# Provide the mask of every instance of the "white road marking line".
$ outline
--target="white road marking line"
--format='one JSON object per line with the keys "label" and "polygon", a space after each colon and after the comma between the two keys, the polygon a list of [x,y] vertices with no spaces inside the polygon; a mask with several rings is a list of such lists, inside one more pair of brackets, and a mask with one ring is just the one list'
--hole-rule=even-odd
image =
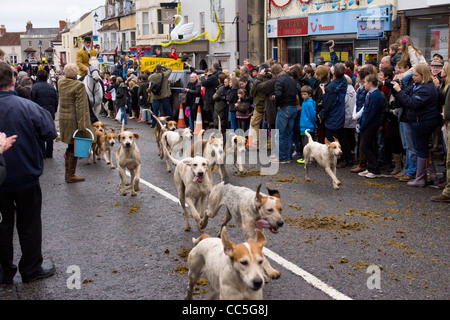
{"label": "white road marking line", "polygon": [[270,250],[265,247],[263,249],[263,254],[279,264],[293,273],[303,278],[307,282],[316,288],[317,288],[336,300],[352,300],[351,298],[341,293],[325,283],[316,277],[292,263]]}
{"label": "white road marking line", "polygon": [[[322,291],[328,295],[332,298],[336,300],[352,300],[351,298],[341,293],[306,271],[294,264],[288,261],[274,252],[264,246],[263,251],[264,255],[265,255],[271,259],[296,275],[299,276],[314,287]],[[180,205],[179,199],[171,194],[160,188],[140,178],[141,183],[172,201]],[[128,172],[125,173],[129,176]]]}

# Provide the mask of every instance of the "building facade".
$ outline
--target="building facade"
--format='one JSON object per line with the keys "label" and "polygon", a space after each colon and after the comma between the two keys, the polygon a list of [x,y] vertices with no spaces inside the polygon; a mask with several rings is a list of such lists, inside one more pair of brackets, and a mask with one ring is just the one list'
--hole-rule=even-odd
{"label": "building facade", "polygon": [[5,25],[0,25],[0,49],[5,52],[5,59],[6,61],[16,65],[19,63],[23,62],[22,55],[20,36],[24,34],[24,32],[7,32]]}
{"label": "building facade", "polygon": [[111,65],[121,56],[130,54],[130,48],[136,46],[136,28],[137,24],[136,19],[136,0],[106,0],[104,8],[104,19],[100,20],[102,26],[98,29],[98,33],[100,48],[102,50],[103,60],[105,63]]}
{"label": "building facade", "polygon": [[450,52],[449,48],[450,1],[446,0],[398,0],[398,20],[394,25],[391,42],[402,35],[407,34],[411,36],[415,44],[423,53],[426,60],[431,61],[434,54],[441,54],[447,61]]}
{"label": "building facade", "polygon": [[333,39],[335,43],[335,51],[341,61],[358,59],[358,64],[363,64],[366,60],[377,59],[382,53],[382,49],[387,47],[392,27],[392,21],[396,19],[397,9],[397,0],[343,0],[339,1],[325,0],[310,1],[268,0],[267,34],[268,42],[268,56],[285,63],[317,63],[320,56],[324,57],[326,62],[331,60],[327,42]]}
{"label": "building facade", "polygon": [[45,58],[48,60],[53,58],[53,41],[58,34],[64,26],[53,28],[33,28],[32,22],[28,21],[26,27],[26,32],[20,36],[22,58],[23,60],[28,59],[30,63],[34,63],[41,60]]}

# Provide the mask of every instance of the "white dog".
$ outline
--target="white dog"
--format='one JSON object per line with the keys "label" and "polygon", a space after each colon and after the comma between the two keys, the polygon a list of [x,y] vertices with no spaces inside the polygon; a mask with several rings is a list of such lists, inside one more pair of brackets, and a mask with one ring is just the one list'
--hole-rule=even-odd
{"label": "white dog", "polygon": [[312,158],[316,160],[320,166],[322,166],[331,178],[333,182],[333,186],[335,190],[339,190],[339,186],[341,183],[336,176],[336,170],[337,160],[342,154],[341,146],[338,139],[334,138],[335,141],[330,143],[325,137],[325,145],[314,141],[308,131],[307,129],[305,132],[309,140],[308,144],[304,147],[303,152],[304,157],[305,161],[305,170],[306,180],[309,181],[311,180],[309,176],[308,166]]}

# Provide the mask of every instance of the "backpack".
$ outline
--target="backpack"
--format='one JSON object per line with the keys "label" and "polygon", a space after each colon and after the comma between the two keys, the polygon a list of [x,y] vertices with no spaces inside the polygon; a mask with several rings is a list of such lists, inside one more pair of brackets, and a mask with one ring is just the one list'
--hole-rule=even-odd
{"label": "backpack", "polygon": [[164,73],[162,73],[162,77],[160,82],[158,83],[153,83],[151,86],[151,92],[155,95],[157,96],[161,94],[162,87],[164,82]]}

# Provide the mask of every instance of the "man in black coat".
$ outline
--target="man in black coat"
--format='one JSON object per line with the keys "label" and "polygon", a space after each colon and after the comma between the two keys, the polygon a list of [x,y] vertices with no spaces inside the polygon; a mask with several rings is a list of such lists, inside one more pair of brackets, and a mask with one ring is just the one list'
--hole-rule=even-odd
{"label": "man in black coat", "polygon": [[44,169],[44,161],[38,144],[39,140],[53,139],[57,137],[56,128],[50,113],[29,100],[18,97],[14,92],[16,76],[9,65],[0,62],[0,120],[0,131],[10,136],[17,135],[17,140],[12,148],[5,153],[4,157],[7,168],[7,178],[0,187],[0,212],[4,218],[0,226],[0,262],[3,272],[0,284],[12,284],[18,267],[13,264],[14,256],[13,236],[15,225],[19,237],[22,254],[19,263],[19,271],[24,283],[33,281],[53,275],[55,271],[53,264],[44,265],[42,253],[42,222],[41,218],[42,196],[39,179]]}
{"label": "man in black coat", "polygon": [[189,108],[189,113],[190,113],[189,117],[190,129],[194,130],[197,113],[197,108],[200,104],[201,96],[201,85],[198,80],[198,74],[194,72],[190,74],[190,81],[185,89],[186,95],[186,108]]}
{"label": "man in black coat", "polygon": [[204,110],[207,111],[207,121],[209,126],[212,126],[213,124],[214,102],[213,97],[219,84],[218,76],[222,73],[219,63],[214,63],[211,68],[212,74],[205,74],[201,79],[201,84],[205,89],[205,94],[204,101],[205,103]]}
{"label": "man in black coat", "polygon": [[[54,121],[55,119],[55,113],[57,112],[58,102],[58,95],[55,89],[52,85],[47,82],[48,78],[48,73],[44,70],[40,70],[37,74],[37,82],[33,85],[31,95],[31,100],[39,105],[43,108],[50,112],[51,115]],[[44,158],[53,158],[53,139],[50,139],[46,141],[40,141],[41,147],[43,152]]]}

